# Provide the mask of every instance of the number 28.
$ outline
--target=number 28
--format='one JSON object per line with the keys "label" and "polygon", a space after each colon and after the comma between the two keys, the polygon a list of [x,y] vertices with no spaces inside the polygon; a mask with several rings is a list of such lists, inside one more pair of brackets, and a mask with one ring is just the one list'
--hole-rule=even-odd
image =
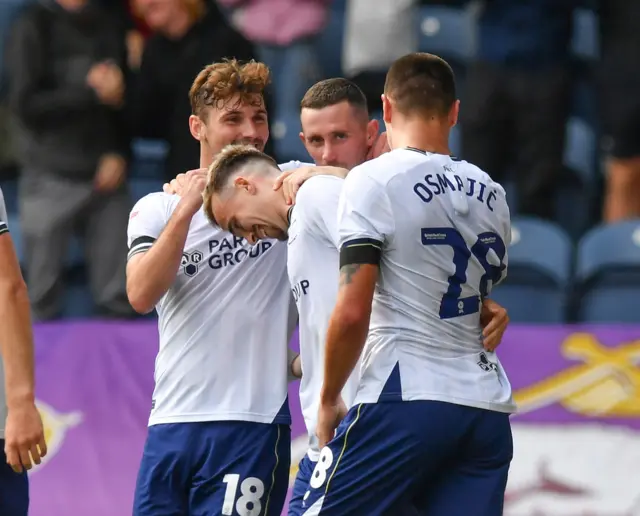
{"label": "number 28", "polygon": [[[453,251],[454,272],[448,279],[448,287],[441,300],[439,315],[441,319],[446,319],[458,317],[478,312],[480,308],[480,298],[488,295],[488,282],[491,281],[493,285],[500,280],[502,273],[506,267],[503,262],[506,254],[506,245],[500,236],[492,232],[487,232],[479,234],[475,243],[469,248],[461,234],[455,228],[421,228],[421,240],[423,245],[428,246],[442,245],[451,247]],[[472,255],[478,260],[485,272],[481,278],[479,288],[480,296],[461,297],[463,284],[467,283],[467,269]],[[488,255],[490,250],[494,251],[500,261],[499,265],[493,265],[488,262]]]}

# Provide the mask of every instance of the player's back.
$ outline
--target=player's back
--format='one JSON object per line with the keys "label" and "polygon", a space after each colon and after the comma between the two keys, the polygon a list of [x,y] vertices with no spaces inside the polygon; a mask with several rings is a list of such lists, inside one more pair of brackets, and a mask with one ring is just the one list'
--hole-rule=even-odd
{"label": "player's back", "polygon": [[[362,379],[357,401],[431,399],[505,411],[513,411],[509,383],[495,355],[483,351],[480,320],[481,300],[506,273],[506,250],[510,237],[510,220],[504,190],[486,174],[471,164],[443,155],[425,153],[414,149],[397,149],[354,170],[346,180],[344,198],[355,198],[348,191],[359,191],[373,206],[357,210],[384,234],[378,284],[374,298],[370,330],[364,353]],[[358,230],[349,230],[350,208],[341,204],[341,240],[344,245],[346,235],[358,236]]]}

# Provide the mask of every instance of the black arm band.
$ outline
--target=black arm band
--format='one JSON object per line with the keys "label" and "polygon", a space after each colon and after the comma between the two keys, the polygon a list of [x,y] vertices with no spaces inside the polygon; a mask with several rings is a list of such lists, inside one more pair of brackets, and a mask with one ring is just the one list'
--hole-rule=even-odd
{"label": "black arm band", "polygon": [[382,249],[382,245],[379,241],[372,239],[357,239],[345,243],[342,247],[340,253],[340,268],[346,265],[363,264],[379,265],[381,259]]}
{"label": "black arm band", "polygon": [[142,236],[135,239],[131,244],[128,254],[127,259],[129,259],[135,255],[144,252],[148,251],[152,246],[156,239],[152,237],[146,236]]}

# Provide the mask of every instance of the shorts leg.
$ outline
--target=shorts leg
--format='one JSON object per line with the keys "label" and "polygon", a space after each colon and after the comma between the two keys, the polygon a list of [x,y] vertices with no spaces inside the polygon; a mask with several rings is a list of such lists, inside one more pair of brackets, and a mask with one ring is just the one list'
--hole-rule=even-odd
{"label": "shorts leg", "polygon": [[473,427],[468,438],[464,440],[457,457],[434,478],[429,481],[428,485],[432,486],[427,492],[426,503],[420,513],[424,516],[465,516],[471,514],[478,516],[503,516],[504,497],[510,464],[513,454],[513,442],[508,414],[461,407],[470,412],[476,412]]}
{"label": "shorts leg", "polygon": [[425,466],[424,457],[429,456],[432,464],[439,464],[448,448],[441,444],[447,442],[449,430],[429,423],[429,402],[396,402],[392,403],[362,404],[353,407],[337,429],[336,437],[323,449],[311,479],[309,491],[304,500],[305,516],[323,515],[338,516],[359,514],[402,516],[415,513],[409,509],[415,487]]}
{"label": "shorts leg", "polygon": [[213,422],[200,424],[197,448],[203,451],[194,460],[194,472],[189,497],[189,516],[209,516],[213,514],[228,516],[262,516],[267,514],[277,516],[282,512],[288,488],[291,446],[290,429],[288,425],[278,425],[244,422]]}
{"label": "shorts leg", "polygon": [[310,481],[317,462],[311,461],[307,454],[300,460],[298,471],[294,483],[288,509],[288,516],[300,516],[304,512],[303,503],[304,497],[308,490]]}
{"label": "shorts leg", "polygon": [[4,451],[5,440],[0,440],[0,515],[5,516],[28,516],[29,496],[28,478],[26,472],[16,474],[6,462],[6,457]]}
{"label": "shorts leg", "polygon": [[133,516],[181,516],[188,513],[188,496],[190,481],[190,447],[193,446],[191,424],[181,424],[162,424],[149,427],[148,433],[138,474],[134,497]]}

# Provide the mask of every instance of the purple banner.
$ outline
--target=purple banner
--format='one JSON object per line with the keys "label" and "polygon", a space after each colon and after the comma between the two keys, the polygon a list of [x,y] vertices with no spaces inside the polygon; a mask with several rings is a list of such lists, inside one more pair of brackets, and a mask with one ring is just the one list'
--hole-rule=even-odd
{"label": "purple banner", "polygon": [[[521,516],[640,515],[640,327],[513,327],[508,332],[498,353],[509,374],[521,412],[512,419],[515,451],[506,500],[505,515]],[[125,516],[131,513],[133,490],[145,436],[153,383],[153,366],[158,343],[155,323],[68,323],[36,327],[37,399],[44,419],[50,452],[45,462],[31,473],[31,516]],[[307,445],[295,384],[290,388],[294,438],[292,476]]]}

